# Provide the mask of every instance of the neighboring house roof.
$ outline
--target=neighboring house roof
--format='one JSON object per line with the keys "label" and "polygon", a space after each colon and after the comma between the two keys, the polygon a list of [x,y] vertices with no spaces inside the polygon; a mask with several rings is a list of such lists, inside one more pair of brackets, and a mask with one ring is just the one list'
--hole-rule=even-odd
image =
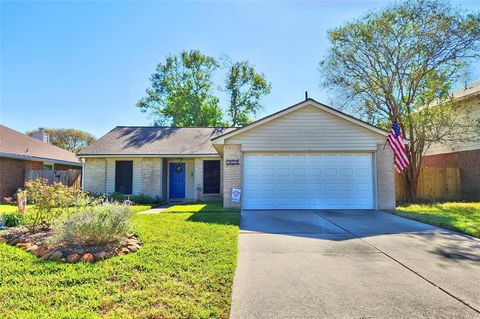
{"label": "neighboring house roof", "polygon": [[14,130],[0,124],[0,157],[18,158],[19,159],[42,161],[49,161],[57,163],[64,163],[64,164],[80,166],[81,165],[75,154],[66,150],[60,148],[31,137]]}
{"label": "neighboring house roof", "polygon": [[312,105],[324,111],[337,116],[343,119],[365,128],[370,130],[376,133],[384,136],[388,136],[388,132],[380,128],[358,119],[340,111],[328,106],[321,103],[313,99],[309,98],[308,99],[279,111],[256,121],[250,124],[218,136],[213,139],[213,144],[218,144],[223,143],[225,139],[233,136],[237,134],[242,133],[260,125],[264,124],[286,114],[307,106]]}
{"label": "neighboring house roof", "polygon": [[454,92],[453,93],[453,98],[456,100],[464,99],[472,96],[479,95],[480,95],[480,81],[479,81],[472,84],[467,85],[466,87],[461,89]]}
{"label": "neighboring house roof", "polygon": [[233,130],[234,128],[191,127],[149,127],[127,126],[118,126],[84,149],[79,153],[79,157],[100,156],[104,155],[111,156],[130,156],[151,155],[178,156],[219,155],[212,144],[211,139],[217,136]]}

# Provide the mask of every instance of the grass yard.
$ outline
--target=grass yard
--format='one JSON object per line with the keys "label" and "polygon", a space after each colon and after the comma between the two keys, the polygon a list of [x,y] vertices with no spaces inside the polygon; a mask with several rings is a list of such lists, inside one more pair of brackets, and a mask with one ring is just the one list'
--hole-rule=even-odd
{"label": "grass yard", "polygon": [[[17,212],[17,207],[16,205],[8,204],[0,204],[0,214],[13,214]],[[32,205],[27,205],[27,211],[29,207],[32,207]]]}
{"label": "grass yard", "polygon": [[[16,205],[6,204],[0,204],[0,214],[13,214],[17,212],[17,207]],[[148,205],[132,205],[131,208],[132,212],[135,213],[147,210],[152,208],[154,206]],[[34,206],[32,205],[27,205],[27,213],[28,215],[28,210]]]}
{"label": "grass yard", "polygon": [[53,262],[43,262],[23,250],[0,243],[0,297],[0,312],[2,318],[190,318],[225,318],[229,317],[231,288],[236,263],[239,213],[211,212],[187,213],[136,214],[133,218],[133,227],[143,244],[138,252],[92,264],[61,264]]}
{"label": "grass yard", "polygon": [[167,213],[174,213],[193,212],[197,213],[198,212],[238,212],[234,209],[223,208],[223,202],[209,202],[207,203],[189,203],[174,205],[170,207],[163,211]]}
{"label": "grass yard", "polygon": [[448,203],[420,204],[415,204],[397,207],[396,211],[391,212],[402,217],[408,218],[434,225],[449,229],[480,238],[480,203],[471,203],[452,202]]}

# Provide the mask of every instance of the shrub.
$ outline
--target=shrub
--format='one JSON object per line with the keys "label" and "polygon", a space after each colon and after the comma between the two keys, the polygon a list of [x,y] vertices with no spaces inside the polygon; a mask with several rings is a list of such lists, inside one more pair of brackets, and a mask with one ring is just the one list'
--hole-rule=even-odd
{"label": "shrub", "polygon": [[124,194],[116,192],[112,192],[108,197],[108,199],[109,199],[116,202],[122,202],[126,200],[127,198]]}
{"label": "shrub", "polygon": [[40,224],[44,222],[48,224],[61,215],[67,212],[69,206],[73,206],[81,201],[87,200],[87,196],[83,192],[67,187],[60,183],[54,183],[53,185],[49,185],[47,179],[37,178],[37,179],[29,181],[25,183],[25,190],[19,192],[19,196],[27,196],[29,201],[34,205],[28,212],[28,214],[25,219],[25,225],[31,232],[35,232]]}
{"label": "shrub", "polygon": [[59,235],[58,239],[70,246],[100,246],[114,243],[124,238],[130,228],[129,221],[132,214],[129,206],[122,204],[106,202],[100,205],[90,206],[76,207],[59,227]]}
{"label": "shrub", "polygon": [[159,198],[157,197],[152,197],[148,195],[141,193],[139,194],[137,194],[130,197],[130,199],[133,203],[143,205],[148,205],[155,204],[159,202]]}
{"label": "shrub", "polygon": [[22,223],[22,219],[20,215],[18,214],[4,214],[3,218],[4,220],[4,226],[7,227],[14,227],[18,226]]}

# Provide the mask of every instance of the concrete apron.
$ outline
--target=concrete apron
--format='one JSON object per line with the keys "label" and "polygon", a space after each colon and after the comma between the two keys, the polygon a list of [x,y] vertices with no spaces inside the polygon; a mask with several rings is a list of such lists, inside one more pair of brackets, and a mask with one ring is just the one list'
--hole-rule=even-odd
{"label": "concrete apron", "polygon": [[405,219],[382,212],[363,211],[242,211],[238,261],[233,290],[231,318],[454,318],[480,318],[480,240],[450,232],[443,229]]}

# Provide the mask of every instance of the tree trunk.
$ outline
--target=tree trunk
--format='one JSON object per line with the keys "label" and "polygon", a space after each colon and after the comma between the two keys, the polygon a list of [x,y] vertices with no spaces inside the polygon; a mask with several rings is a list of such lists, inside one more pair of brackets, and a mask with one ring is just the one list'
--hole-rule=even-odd
{"label": "tree trunk", "polygon": [[406,193],[408,202],[416,202],[418,197],[417,198],[418,184],[418,179],[420,174],[420,170],[419,166],[418,169],[414,163],[413,163],[407,167],[405,171],[406,183],[407,191]]}

